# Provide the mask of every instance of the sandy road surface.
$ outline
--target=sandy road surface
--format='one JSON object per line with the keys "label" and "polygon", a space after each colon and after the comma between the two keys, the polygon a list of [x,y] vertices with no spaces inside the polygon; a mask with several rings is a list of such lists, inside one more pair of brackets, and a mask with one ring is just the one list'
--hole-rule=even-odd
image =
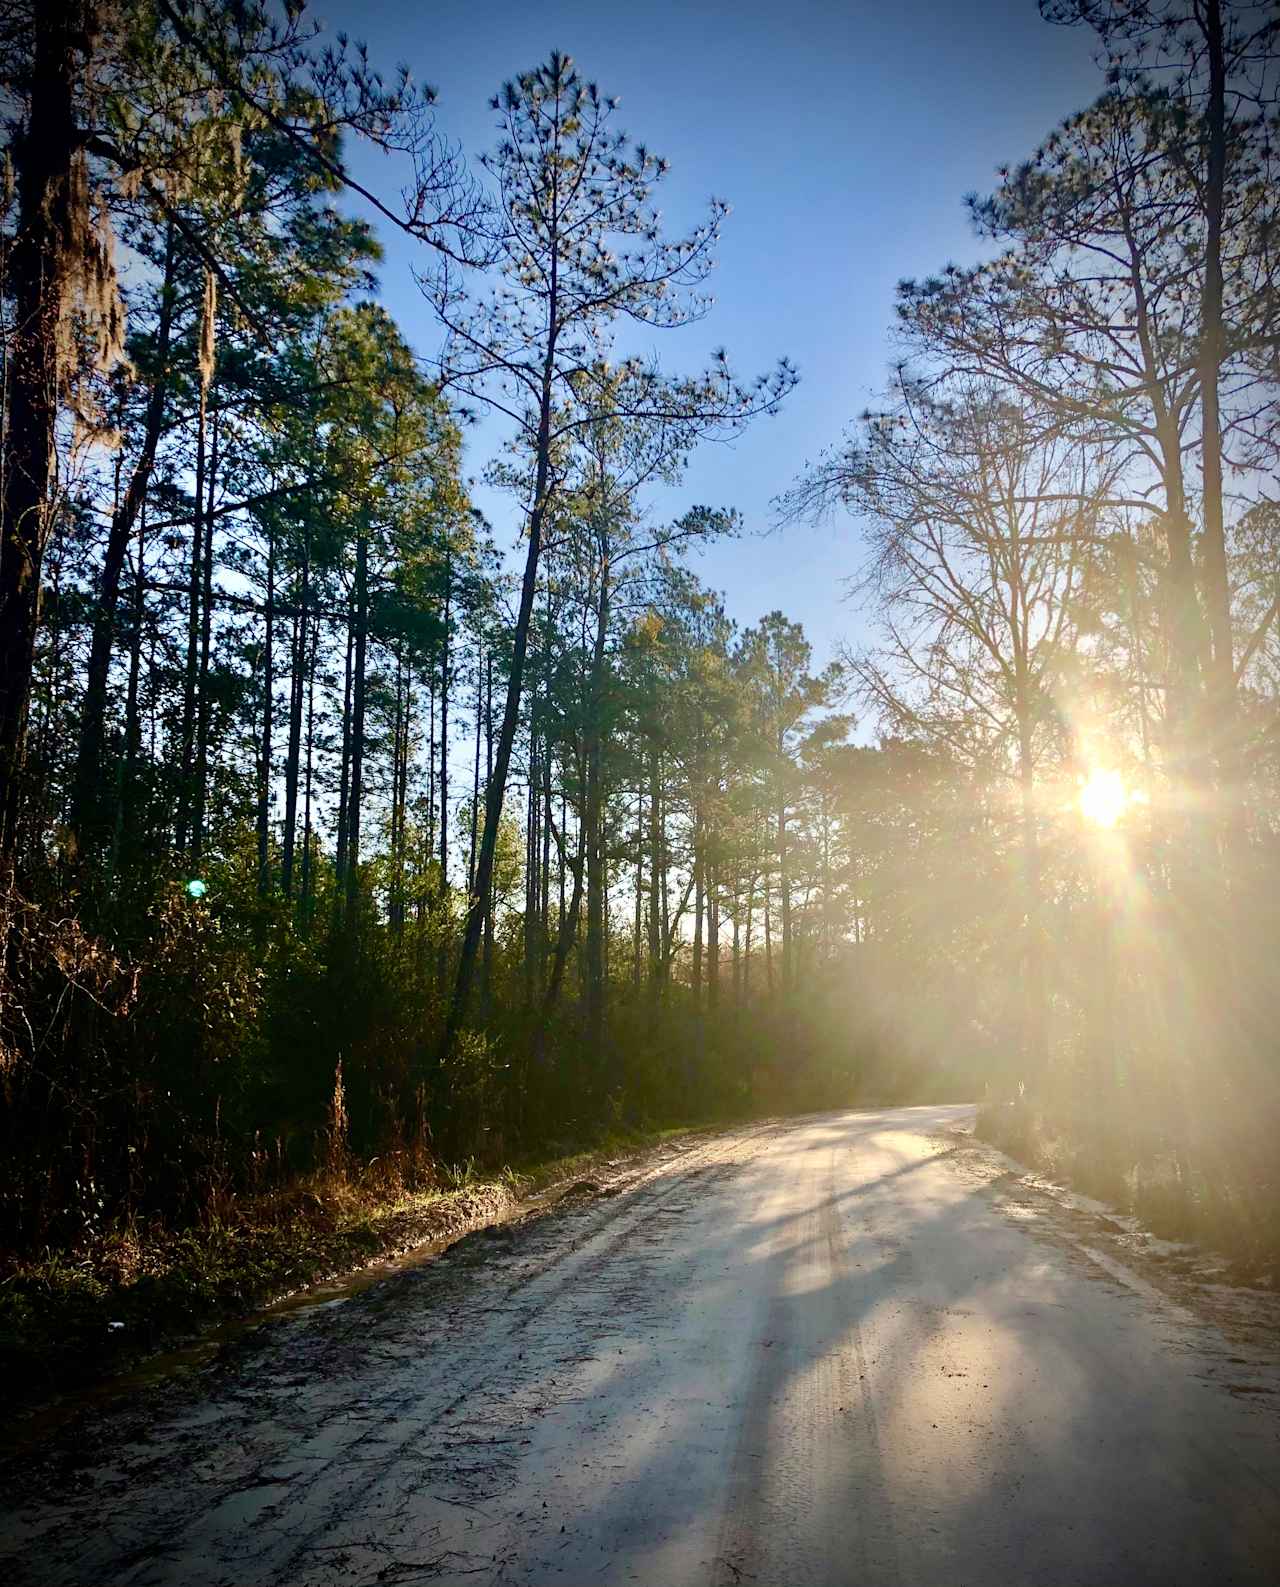
{"label": "sandy road surface", "polygon": [[926,1108],[838,1115],[747,1129],[662,1154],[608,1195],[461,1244],[448,1255],[330,1309],[275,1325],[238,1359],[103,1420],[73,1448],[30,1465],[0,1520],[0,1579],[8,1583],[202,1584],[595,1583],[1018,1587],[1265,1584],[1280,1582],[1280,1377],[1273,1362],[1113,1259],[1081,1225],[1022,1194],[994,1156],[940,1136],[970,1110]]}

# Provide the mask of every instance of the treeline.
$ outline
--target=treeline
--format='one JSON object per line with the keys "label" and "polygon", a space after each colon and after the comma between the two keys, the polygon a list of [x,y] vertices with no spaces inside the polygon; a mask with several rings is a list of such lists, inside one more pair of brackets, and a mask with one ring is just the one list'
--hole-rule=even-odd
{"label": "treeline", "polygon": [[[900,288],[901,363],[886,400],[779,500],[780,516],[848,510],[863,526],[860,598],[881,619],[880,641],[824,669],[783,613],[738,631],[684,554],[745,528],[731,502],[665,514],[694,446],[768,419],[795,383],[789,363],[744,381],[725,357],[681,376],[625,349],[699,319],[725,207],[685,236],[669,236],[655,207],[666,163],[616,131],[614,106],[559,53],[498,91],[496,144],[470,168],[436,130],[428,94],[381,78],[356,45],[320,43],[304,13],[210,0],[10,6],[0,46],[10,104],[0,278],[5,353],[0,631],[3,1247],[84,1246],[121,1220],[197,1218],[346,1151],[410,1185],[471,1154],[492,1160],[622,1123],[987,1091],[989,1127],[1120,1197],[1257,1249],[1274,1208],[1277,666],[1274,22],[1267,6],[1160,3],[1045,7],[1097,29],[1107,91],[972,209],[990,261]],[[461,437],[482,406],[505,424],[510,444],[485,469],[512,502],[510,523],[490,527],[468,496]],[[374,299],[379,230],[414,243],[423,320],[402,330]],[[397,161],[395,196],[368,187],[350,158],[363,145]],[[851,744],[852,710],[882,739]]]}
{"label": "treeline", "polygon": [[[3,60],[14,106],[3,258],[5,369],[2,733],[4,1246],[83,1245],[123,1219],[196,1217],[311,1167],[340,1119],[346,1148],[407,1183],[429,1179],[440,1160],[498,1156],[624,1124],[842,1093],[841,1082],[798,1073],[759,1011],[777,1009],[845,945],[850,900],[836,800],[839,675],[816,673],[802,632],[777,613],[742,635],[679,559],[685,550],[742,528],[733,508],[694,505],[665,521],[644,500],[649,486],[678,484],[691,447],[772,413],[795,379],[787,364],[744,383],[723,356],[691,376],[610,352],[617,328],[674,329],[699,317],[724,206],[686,237],[666,237],[653,204],[666,164],[615,131],[613,106],[560,55],[505,86],[493,103],[504,133],[474,172],[436,134],[427,97],[378,77],[357,46],[320,46],[300,8],[130,2],[12,9]],[[479,403],[510,421],[511,447],[488,466],[523,528],[522,575],[511,579],[461,476],[461,428]],[[424,322],[444,353],[425,363],[373,297],[377,222],[419,243]],[[347,160],[360,141],[394,155],[413,177],[395,201],[361,186]]]}
{"label": "treeline", "polygon": [[[850,658],[857,695],[886,731],[932,750],[970,789],[969,874],[941,850],[932,950],[966,963],[990,991],[992,1096],[1019,1099],[987,1110],[986,1126],[1020,1153],[1036,1152],[1103,1194],[1243,1251],[1277,1251],[1277,852],[1278,462],[1277,16],[1271,5],[1042,0],[1046,19],[1092,27],[1108,87],[969,208],[989,261],[900,285],[896,312],[902,360],[882,410],[865,415],[785,499],[792,513],[845,508],[868,525],[861,591],[879,618],[880,640]],[[980,890],[980,914],[953,896]]]}

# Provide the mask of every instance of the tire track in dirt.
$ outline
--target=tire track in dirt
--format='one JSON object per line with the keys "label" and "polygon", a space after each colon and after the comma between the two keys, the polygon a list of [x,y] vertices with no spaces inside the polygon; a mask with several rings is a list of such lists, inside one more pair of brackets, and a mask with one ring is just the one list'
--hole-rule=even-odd
{"label": "tire track in dirt", "polygon": [[[455,1422],[470,1398],[520,1356],[519,1338],[575,1289],[592,1283],[680,1192],[732,1173],[785,1125],[767,1123],[661,1155],[610,1179],[607,1199],[549,1205],[497,1229],[468,1234],[435,1262],[394,1276],[333,1309],[292,1319],[250,1356],[212,1373],[223,1412],[190,1420],[182,1414],[153,1430],[135,1452],[110,1449],[112,1416],[104,1416],[108,1460],[98,1471],[94,1497],[51,1494],[34,1528],[15,1528],[18,1551],[4,1553],[11,1581],[163,1583],[175,1558],[196,1552],[200,1533],[209,1538],[199,1579],[238,1581],[246,1560],[229,1560],[229,1576],[216,1570],[218,1539],[251,1529],[255,1540],[254,1579],[293,1581],[310,1543],[290,1514],[313,1514],[322,1493],[324,1514],[356,1512],[412,1447]],[[428,1332],[421,1362],[470,1331],[471,1366],[452,1376],[446,1395],[427,1369],[422,1390],[405,1397],[405,1334]],[[57,1536],[76,1530],[100,1506],[101,1517],[76,1549],[74,1562],[60,1564]],[[158,1460],[171,1468],[147,1491],[141,1514],[132,1489]],[[287,1438],[273,1438],[281,1397],[294,1400]],[[236,1457],[241,1447],[254,1448],[258,1457],[247,1471]],[[467,1311],[479,1313],[468,1329]],[[483,1334],[491,1349],[477,1349]]]}
{"label": "tire track in dirt", "polygon": [[[770,1563],[797,1583],[843,1587],[850,1581],[875,1581],[879,1587],[899,1587],[897,1552],[868,1362],[857,1311],[846,1303],[853,1281],[838,1190],[858,1178],[857,1146],[841,1146],[827,1152],[825,1174],[815,1175],[796,1199],[805,1203],[801,1239],[794,1241],[784,1225],[776,1231],[771,1256],[781,1270],[767,1314],[766,1336],[743,1408],[741,1431],[734,1453],[716,1558],[715,1587],[771,1578]],[[843,1496],[843,1502],[830,1503],[832,1490]],[[823,1297],[815,1313],[810,1297]]]}

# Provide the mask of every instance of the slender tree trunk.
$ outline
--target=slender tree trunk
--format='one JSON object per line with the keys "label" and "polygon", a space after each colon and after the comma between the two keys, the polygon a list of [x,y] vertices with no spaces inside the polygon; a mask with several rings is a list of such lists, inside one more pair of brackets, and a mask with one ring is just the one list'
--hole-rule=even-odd
{"label": "slender tree trunk", "polygon": [[281,880],[284,896],[291,901],[293,893],[302,732],[306,683],[308,636],[308,612],[310,600],[311,531],[309,521],[304,534],[303,557],[298,581],[299,603],[293,631],[289,729],[285,774],[285,810]]}
{"label": "slender tree trunk", "polygon": [[261,897],[267,897],[271,889],[270,839],[270,802],[273,753],[274,681],[274,627],[275,537],[273,529],[267,528],[267,568],[264,652],[263,708],[257,798],[258,890]]}
{"label": "slender tree trunk", "polygon": [[[566,860],[563,845],[557,847],[558,909],[557,923],[563,920],[566,906]],[[562,785],[560,799],[560,829],[562,833],[566,830],[567,820],[567,798]]]}
{"label": "slender tree trunk", "polygon": [[444,605],[444,626],[441,669],[440,712],[440,830],[439,849],[440,871],[439,895],[440,935],[437,969],[438,984],[443,991],[447,974],[449,945],[446,919],[449,900],[448,866],[449,862],[449,702],[452,680],[451,657],[451,624],[452,566],[451,553],[446,553]]}
{"label": "slender tree trunk", "polygon": [[602,766],[602,745],[604,698],[604,671],[609,615],[609,569],[607,557],[602,558],[596,628],[588,689],[586,775],[584,806],[584,829],[587,864],[586,1001],[586,1046],[592,1061],[605,1066],[604,866]]}
{"label": "slender tree trunk", "polygon": [[351,752],[352,747],[351,716],[353,685],[353,664],[355,641],[355,626],[354,603],[352,599],[348,604],[347,640],[346,646],[342,719],[340,780],[335,865],[335,910],[340,914],[345,890],[348,865],[348,835]]}
{"label": "slender tree trunk", "polygon": [[[560,921],[549,975],[543,995],[534,1046],[535,1060],[540,1065],[545,1058],[545,1034],[550,1018],[559,999],[569,955],[576,937],[583,893],[583,881],[585,866],[585,835],[580,831],[579,850],[576,864],[569,865],[573,875],[573,888],[568,907]],[[567,834],[561,833],[561,843],[567,847]]]}
{"label": "slender tree trunk", "polygon": [[542,760],[541,875],[538,941],[538,973],[541,981],[545,981],[551,942],[550,931],[551,872],[550,865],[552,841],[553,801],[552,785],[554,749],[548,740]]}
{"label": "slender tree trunk", "polygon": [[831,849],[831,832],[832,822],[828,799],[824,790],[821,796],[821,870],[822,892],[822,943],[824,960],[830,960],[833,944],[833,915]]}
{"label": "slender tree trunk", "polygon": [[405,823],[404,796],[402,792],[402,768],[405,749],[406,729],[404,702],[404,660],[402,647],[398,644],[395,648],[396,665],[393,722],[390,830],[389,834],[390,862],[388,909],[389,922],[398,940],[402,937],[405,918],[405,850],[404,839]]}
{"label": "slender tree trunk", "polygon": [[477,662],[476,687],[476,705],[473,774],[473,786],[469,828],[468,885],[468,898],[473,899],[475,895],[477,838],[478,830],[478,811],[480,791],[480,768],[483,716],[484,652],[480,651]]}
{"label": "slender tree trunk", "polygon": [[101,781],[107,695],[120,585],[129,542],[147,495],[163,427],[169,384],[168,365],[174,302],[175,249],[172,223],[167,227],[156,344],[156,364],[145,415],[142,445],[123,497],[113,511],[96,600],[81,719],[81,730],[74,784],[71,822],[81,853],[88,853],[100,840],[108,818],[103,808]]}
{"label": "slender tree trunk", "polygon": [[427,839],[428,853],[434,863],[436,839],[436,796],[437,766],[436,751],[437,747],[436,726],[436,683],[434,667],[428,666],[429,709],[428,716],[428,806]]}
{"label": "slender tree trunk", "polygon": [[176,847],[181,854],[187,852],[193,811],[194,747],[197,702],[204,532],[204,490],[206,465],[207,388],[201,378],[197,422],[195,509],[192,528],[188,599],[187,647],[181,728],[181,779],[176,832]]}
{"label": "slender tree trunk", "polygon": [[[495,888],[492,874],[485,888],[481,889],[478,865],[476,879],[472,894],[471,907],[479,906],[483,911],[483,945],[481,1003],[482,1015],[487,1018],[491,1007],[493,958],[494,954],[494,918]],[[493,777],[493,660],[491,652],[487,657],[486,674],[485,723],[486,798]]]}
{"label": "slender tree trunk", "polygon": [[510,763],[519,721],[526,657],[540,561],[543,523],[549,502],[551,437],[552,381],[557,334],[553,281],[551,320],[543,374],[535,457],[534,503],[528,523],[528,546],[513,641],[511,667],[502,722],[497,744],[494,771],[487,789],[484,827],[477,866],[477,897],[468,912],[450,1008],[442,1039],[442,1053],[447,1055],[469,1013],[471,990],[485,912],[480,900],[487,896],[492,885],[495,853]]}
{"label": "slender tree trunk", "polygon": [[129,669],[126,699],[124,772],[120,805],[119,837],[115,862],[117,869],[122,860],[135,852],[137,836],[138,772],[141,755],[140,695],[143,627],[145,619],[145,595],[146,511],[145,502],[139,515],[130,639]]}
{"label": "slender tree trunk", "polygon": [[719,932],[720,922],[719,911],[718,878],[715,862],[711,859],[706,868],[707,886],[707,1003],[709,1012],[714,1016],[718,1009],[719,1001]]}
{"label": "slender tree trunk", "polygon": [[669,894],[670,872],[670,856],[667,829],[667,808],[665,799],[660,791],[660,801],[658,827],[660,848],[659,875],[661,894],[661,947],[660,974],[664,987],[668,980],[672,954],[672,936],[673,926]]}
{"label": "slender tree trunk", "polygon": [[299,920],[304,935],[309,933],[313,910],[314,877],[312,819],[313,797],[314,725],[314,688],[319,626],[314,622],[311,626],[310,653],[307,672],[307,703],[305,769],[305,790]]}
{"label": "slender tree trunk", "polygon": [[1036,694],[1029,660],[1029,622],[1025,598],[1023,550],[1016,511],[1010,515],[1010,536],[1008,548],[1008,619],[1014,678],[1014,708],[1018,738],[1018,773],[1021,808],[1023,863],[1024,951],[1022,982],[1023,1011],[1022,1056],[1025,1067],[1024,1079],[1036,1083],[1042,1076],[1047,1055],[1047,1007],[1041,922],[1041,867],[1034,783],[1034,725]]}
{"label": "slender tree trunk", "polygon": [[366,661],[368,622],[368,533],[362,525],[357,541],[355,592],[355,650],[353,659],[352,702],[351,764],[347,834],[347,917],[349,926],[355,926],[360,886],[359,876],[365,739]]}
{"label": "slender tree trunk", "polygon": [[705,888],[704,825],[700,799],[694,804],[693,867],[695,909],[695,926],[692,950],[691,987],[693,1007],[696,1013],[700,1011],[702,1003],[702,976]]}
{"label": "slender tree trunk", "polygon": [[537,694],[535,685],[531,713],[525,820],[525,893],[523,923],[523,965],[525,1010],[530,1010],[534,1007],[536,984],[536,938],[538,875],[536,836],[536,813],[539,800],[539,760]]}
{"label": "slender tree trunk", "polygon": [[214,494],[219,460],[220,422],[215,414],[212,430],[204,521],[204,541],[202,555],[202,602],[194,774],[192,859],[197,867],[202,857],[205,839],[211,718],[210,667],[213,608],[212,584],[214,524]]}
{"label": "slender tree trunk", "polygon": [[1219,386],[1224,349],[1222,243],[1227,172],[1226,77],[1221,0],[1203,0],[1197,7],[1206,41],[1208,65],[1207,134],[1207,165],[1204,193],[1206,229],[1199,358],[1202,443],[1203,564],[1208,622],[1212,646],[1210,668],[1210,716],[1227,803],[1233,807],[1238,797],[1235,735],[1236,691],[1230,591],[1224,525],[1222,449]]}
{"label": "slender tree trunk", "polygon": [[643,880],[643,850],[644,826],[643,783],[638,781],[636,787],[635,873],[634,884],[634,899],[632,983],[636,991],[640,989],[642,977]]}
{"label": "slender tree trunk", "polygon": [[742,1001],[741,910],[740,873],[735,867],[733,899],[732,984],[732,996],[734,1009],[740,1008]]}
{"label": "slender tree trunk", "polygon": [[609,861],[609,849],[611,835],[606,804],[602,817],[603,835],[603,870],[602,881],[603,915],[602,953],[603,959],[603,982],[607,998],[612,960],[612,920],[610,891],[611,883],[611,873]]}
{"label": "slender tree trunk", "polygon": [[56,468],[55,444],[60,376],[59,336],[70,285],[67,232],[82,141],[75,116],[75,96],[81,76],[87,6],[65,1],[34,7],[30,121],[11,144],[17,182],[18,228],[9,259],[7,289],[13,303],[13,331],[10,339],[2,511],[0,515],[0,895],[11,885],[18,845],[24,745],[39,617],[41,568],[51,526],[51,500]]}
{"label": "slender tree trunk", "polygon": [[793,955],[792,930],[792,907],[788,850],[787,807],[785,800],[779,805],[777,816],[780,903],[781,909],[781,986],[784,993],[790,990],[794,982],[795,969]]}
{"label": "slender tree trunk", "polygon": [[[29,780],[27,791],[28,810],[26,814],[28,829],[33,836],[45,831],[58,817],[58,790],[51,772],[54,755],[55,724],[61,719],[62,682],[64,666],[65,632],[62,624],[55,624],[52,629],[46,666],[48,686],[43,692],[39,725],[35,737],[36,750],[35,761],[41,772],[39,783]],[[51,571],[50,584],[55,611],[62,608],[61,558],[57,560]]]}
{"label": "slender tree trunk", "polygon": [[662,967],[662,936],[660,925],[661,886],[660,881],[661,860],[660,849],[660,754],[655,748],[649,756],[649,827],[650,879],[648,921],[649,979],[652,998],[656,1002],[660,994]]}
{"label": "slender tree trunk", "polygon": [[1169,649],[1170,671],[1166,693],[1165,724],[1168,754],[1174,776],[1198,783],[1203,781],[1203,748],[1196,743],[1195,725],[1198,714],[1202,657],[1204,653],[1202,620],[1196,595],[1191,529],[1187,510],[1180,438],[1175,422],[1166,414],[1157,421],[1157,440],[1161,454],[1166,507],[1162,520],[1168,560],[1161,622]]}
{"label": "slender tree trunk", "polygon": [[405,670],[404,695],[404,724],[401,742],[401,756],[399,802],[400,816],[399,831],[401,886],[400,914],[403,921],[407,914],[407,899],[409,855],[408,846],[408,797],[414,726],[414,670],[411,661]]}
{"label": "slender tree trunk", "polygon": [[1028,1079],[1038,1079],[1043,1071],[1047,1049],[1045,972],[1041,920],[1041,860],[1036,815],[1030,711],[1028,703],[1024,701],[1018,713],[1019,763],[1018,769],[1021,808],[1023,860],[1025,962],[1023,988],[1025,1026],[1022,1044]]}
{"label": "slender tree trunk", "polygon": [[749,1001],[750,983],[754,935],[754,921],[753,916],[756,885],[758,878],[754,871],[749,878],[746,898],[745,943],[742,977],[742,1000],[745,1005]]}
{"label": "slender tree trunk", "polygon": [[766,983],[768,993],[772,996],[775,985],[773,951],[771,897],[772,889],[770,876],[766,873],[764,877],[764,932]]}

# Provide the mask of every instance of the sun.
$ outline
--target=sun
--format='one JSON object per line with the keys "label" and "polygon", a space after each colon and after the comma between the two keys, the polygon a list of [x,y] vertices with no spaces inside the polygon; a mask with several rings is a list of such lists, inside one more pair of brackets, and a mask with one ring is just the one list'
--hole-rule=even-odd
{"label": "sun", "polygon": [[1103,828],[1114,828],[1129,801],[1122,776],[1115,770],[1095,768],[1080,789],[1078,799],[1080,812],[1088,822]]}

